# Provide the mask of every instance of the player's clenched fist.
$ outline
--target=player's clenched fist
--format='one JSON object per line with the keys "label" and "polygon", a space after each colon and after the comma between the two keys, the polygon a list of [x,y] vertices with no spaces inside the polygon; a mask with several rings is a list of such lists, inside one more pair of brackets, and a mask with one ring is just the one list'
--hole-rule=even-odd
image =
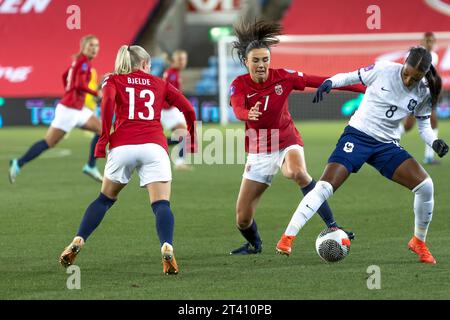
{"label": "player's clenched fist", "polygon": [[259,107],[262,103],[258,101],[249,111],[248,116],[248,120],[255,121],[259,120],[259,116],[263,113],[259,112]]}
{"label": "player's clenched fist", "polygon": [[447,154],[449,150],[449,146],[442,140],[440,139],[438,139],[434,141],[432,146],[434,151],[438,154],[439,158],[440,156],[441,158]]}

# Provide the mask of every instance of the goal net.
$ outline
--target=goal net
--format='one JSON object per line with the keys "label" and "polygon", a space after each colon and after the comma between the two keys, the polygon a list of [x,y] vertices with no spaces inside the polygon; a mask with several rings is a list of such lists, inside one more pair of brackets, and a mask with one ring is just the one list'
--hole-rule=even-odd
{"label": "goal net", "polygon": [[[271,62],[271,68],[282,68],[299,71],[308,74],[328,77],[341,72],[350,72],[369,65],[379,60],[387,60],[402,63],[406,57],[410,47],[420,44],[423,33],[393,33],[391,34],[360,34],[338,35],[286,35],[280,37],[280,43],[272,49]],[[313,105],[312,101],[315,89],[307,89],[303,92],[295,92],[289,96],[289,108],[294,120],[328,120],[348,118],[357,108],[362,98],[360,94],[351,92],[333,91],[324,100],[320,105]],[[232,51],[232,42],[236,40],[233,36],[220,39],[218,43],[219,82],[219,94],[221,121],[223,125],[235,120],[229,104],[229,91],[230,85],[234,78],[247,72]],[[443,80],[444,85],[442,97],[438,105],[438,117],[443,118],[450,117],[449,101],[450,95],[450,32],[436,32],[435,36],[437,40],[437,45],[434,49],[439,58],[437,68]]]}

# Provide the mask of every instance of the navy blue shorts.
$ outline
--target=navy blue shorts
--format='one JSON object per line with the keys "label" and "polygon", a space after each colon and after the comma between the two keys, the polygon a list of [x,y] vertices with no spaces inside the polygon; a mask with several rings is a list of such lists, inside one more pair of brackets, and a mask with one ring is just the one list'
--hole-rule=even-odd
{"label": "navy blue shorts", "polygon": [[396,169],[406,160],[413,157],[409,153],[402,148],[399,144],[394,142],[390,143],[383,143],[356,129],[347,125],[335,148],[327,163],[338,163],[344,165],[350,173],[357,173],[364,163],[368,163],[375,168],[384,176],[391,179]]}

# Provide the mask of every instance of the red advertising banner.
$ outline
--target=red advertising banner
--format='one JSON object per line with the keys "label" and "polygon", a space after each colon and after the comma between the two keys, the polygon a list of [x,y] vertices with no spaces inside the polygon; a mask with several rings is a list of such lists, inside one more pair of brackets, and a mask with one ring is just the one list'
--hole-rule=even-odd
{"label": "red advertising banner", "polygon": [[408,1],[400,0],[347,0],[343,1],[325,0],[318,2],[303,0],[293,0],[283,20],[284,34],[294,36],[287,36],[282,41],[273,51],[272,62],[275,67],[281,67],[293,69],[308,73],[326,76],[341,72],[348,72],[371,64],[377,60],[389,60],[403,63],[408,50],[411,46],[420,45],[424,32],[430,31],[435,33],[436,43],[434,50],[439,56],[437,68],[443,79],[444,88],[450,89],[450,0],[412,0]]}
{"label": "red advertising banner", "polygon": [[[360,34],[356,35],[312,36],[290,36],[284,37],[280,44],[272,50],[273,54],[271,59],[273,67],[286,68],[296,70],[311,74],[327,76],[342,72],[350,72],[369,65],[378,60],[388,60],[403,63],[410,47],[420,44],[422,33],[414,33],[410,34],[386,34],[381,36]],[[450,33],[439,33],[435,33],[437,44],[434,49],[438,56],[437,69],[443,80],[443,85],[445,89],[450,89]],[[394,39],[397,37],[413,38],[409,40]]]}
{"label": "red advertising banner", "polygon": [[238,17],[242,0],[186,0],[187,8],[186,22],[190,25],[196,25],[201,24],[205,25],[232,24]]}
{"label": "red advertising banner", "polygon": [[382,33],[442,31],[450,31],[450,0],[345,0],[341,1],[331,0],[312,1],[308,0],[293,0],[283,19],[284,34],[343,34],[366,33]]}
{"label": "red advertising banner", "polygon": [[188,11],[198,13],[210,13],[228,11],[232,11],[240,9],[241,0],[188,0]]}
{"label": "red advertising banner", "polygon": [[63,94],[62,74],[71,64],[73,55],[78,53],[80,38],[88,34],[95,34],[100,40],[100,53],[93,61],[93,65],[100,77],[105,73],[113,69],[115,57],[119,47],[124,44],[131,44],[148,19],[158,2],[157,0],[134,0],[130,1],[114,0],[10,0],[0,0],[0,97],[57,96]]}

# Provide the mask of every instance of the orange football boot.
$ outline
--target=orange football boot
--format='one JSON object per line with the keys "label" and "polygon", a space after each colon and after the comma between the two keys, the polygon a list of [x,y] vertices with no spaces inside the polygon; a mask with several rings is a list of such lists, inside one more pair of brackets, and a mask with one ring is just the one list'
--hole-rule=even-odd
{"label": "orange football boot", "polygon": [[288,256],[291,254],[292,248],[292,244],[296,237],[294,236],[288,236],[284,234],[283,234],[281,238],[278,242],[276,248],[277,253]]}
{"label": "orange football boot", "polygon": [[74,260],[84,244],[84,242],[83,238],[79,237],[75,237],[69,246],[67,246],[61,255],[59,261],[62,266],[66,268],[73,264]]}
{"label": "orange football boot", "polygon": [[419,261],[423,263],[436,264],[436,261],[432,255],[427,247],[425,242],[422,241],[415,236],[413,236],[413,238],[409,241],[408,246],[408,248],[419,256]]}
{"label": "orange football boot", "polygon": [[163,273],[167,275],[174,275],[178,274],[179,270],[173,251],[173,246],[165,242],[161,248],[162,259],[163,269]]}

